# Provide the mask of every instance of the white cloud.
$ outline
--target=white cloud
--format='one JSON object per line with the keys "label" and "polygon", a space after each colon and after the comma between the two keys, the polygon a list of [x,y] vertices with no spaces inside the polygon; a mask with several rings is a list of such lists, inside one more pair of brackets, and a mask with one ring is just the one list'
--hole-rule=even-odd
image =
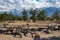
{"label": "white cloud", "polygon": [[[20,10],[24,8],[28,9],[32,7],[33,8],[43,8],[56,6],[54,7],[60,7],[60,0],[37,0],[39,1],[33,0],[0,0],[0,12],[3,8],[3,10],[8,11],[14,9]],[[52,3],[55,2],[56,1],[56,3]]]}
{"label": "white cloud", "polygon": [[54,3],[57,5],[55,5],[56,7],[60,7],[60,1],[56,0],[58,2]]}
{"label": "white cloud", "polygon": [[10,2],[14,2],[14,0],[9,0]]}

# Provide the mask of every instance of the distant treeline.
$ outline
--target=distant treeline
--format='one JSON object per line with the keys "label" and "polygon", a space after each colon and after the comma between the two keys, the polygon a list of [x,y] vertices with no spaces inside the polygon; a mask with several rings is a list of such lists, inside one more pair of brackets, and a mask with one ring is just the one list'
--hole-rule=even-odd
{"label": "distant treeline", "polygon": [[[48,16],[48,14],[44,9],[40,10],[34,9],[31,8],[28,12],[27,10],[23,9],[22,14],[21,16],[15,15],[7,12],[1,13],[0,14],[0,21],[8,21],[21,20],[28,21],[29,20],[33,20],[33,22],[38,21],[45,21],[50,20],[48,21],[55,20],[60,20],[60,14],[58,10],[56,8],[56,11],[50,16]],[[17,13],[16,12],[16,14],[17,14]]]}

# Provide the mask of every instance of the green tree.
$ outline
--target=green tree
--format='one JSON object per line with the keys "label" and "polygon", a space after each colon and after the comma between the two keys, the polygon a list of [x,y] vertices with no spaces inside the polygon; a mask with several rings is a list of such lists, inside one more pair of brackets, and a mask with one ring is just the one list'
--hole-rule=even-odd
{"label": "green tree", "polygon": [[20,20],[23,20],[23,18],[24,17],[20,16],[19,15],[18,20],[22,21]]}
{"label": "green tree", "polygon": [[30,17],[33,21],[34,23],[37,19],[37,9],[30,9],[30,13],[31,17]]}
{"label": "green tree", "polygon": [[23,20],[26,21],[28,20],[28,14],[26,10],[24,9],[23,8],[22,14]]}
{"label": "green tree", "polygon": [[10,20],[8,21],[14,20],[17,18],[12,14],[10,14],[6,12],[3,13],[1,13],[0,16],[0,21],[7,21]]}
{"label": "green tree", "polygon": [[11,14],[7,14],[9,15],[8,18],[9,16],[9,21],[11,21],[15,20],[15,16],[14,15],[10,13]]}
{"label": "green tree", "polygon": [[42,21],[46,20],[47,16],[47,12],[43,9],[41,10],[40,10],[37,16],[38,18],[38,20],[42,20]]}
{"label": "green tree", "polygon": [[0,14],[0,20],[3,21],[8,20],[8,16],[7,12],[3,12],[5,13]]}
{"label": "green tree", "polygon": [[51,16],[46,18],[48,19],[46,20],[50,21],[54,20]]}
{"label": "green tree", "polygon": [[60,19],[60,14],[58,10],[57,10],[53,13],[52,18],[58,20]]}

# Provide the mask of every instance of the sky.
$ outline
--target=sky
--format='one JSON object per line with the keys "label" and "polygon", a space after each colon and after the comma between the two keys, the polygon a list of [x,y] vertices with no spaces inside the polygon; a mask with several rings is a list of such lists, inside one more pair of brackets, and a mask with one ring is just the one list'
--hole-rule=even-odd
{"label": "sky", "polygon": [[22,10],[24,7],[24,9],[28,9],[33,8],[33,9],[38,8],[43,8],[54,7],[59,8],[60,6],[60,0],[0,0],[0,12],[5,11],[10,11],[14,9],[18,10]]}

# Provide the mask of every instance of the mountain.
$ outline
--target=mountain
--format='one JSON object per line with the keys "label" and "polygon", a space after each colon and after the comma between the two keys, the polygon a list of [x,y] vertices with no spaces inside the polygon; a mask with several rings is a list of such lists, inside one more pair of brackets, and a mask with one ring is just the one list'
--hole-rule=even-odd
{"label": "mountain", "polygon": [[[49,8],[44,8],[44,11],[45,9],[49,16],[51,16],[56,10],[57,8],[59,12],[60,10],[60,8],[52,7],[47,7]],[[22,15],[21,12],[21,10],[18,10],[14,9],[9,12],[10,13],[14,14],[13,13],[15,14],[13,15]],[[38,10],[41,10],[43,8],[38,8]],[[29,11],[28,9],[27,11]]]}
{"label": "mountain", "polygon": [[57,8],[60,9],[60,0],[0,0],[0,12],[5,12],[5,11],[13,13],[15,15],[16,14],[20,15],[20,14],[22,10],[23,9],[27,9],[27,10],[31,8],[35,9],[36,8],[40,9],[41,8],[45,9],[50,15],[50,12],[55,12],[53,11]]}
{"label": "mountain", "polygon": [[45,9],[47,12],[50,17],[57,9],[60,13],[60,7],[56,8],[57,7],[47,7],[49,8],[45,8]]}
{"label": "mountain", "polygon": [[45,8],[45,9],[47,12],[50,17],[56,10],[57,9],[59,8],[53,7],[47,7],[49,8]]}

